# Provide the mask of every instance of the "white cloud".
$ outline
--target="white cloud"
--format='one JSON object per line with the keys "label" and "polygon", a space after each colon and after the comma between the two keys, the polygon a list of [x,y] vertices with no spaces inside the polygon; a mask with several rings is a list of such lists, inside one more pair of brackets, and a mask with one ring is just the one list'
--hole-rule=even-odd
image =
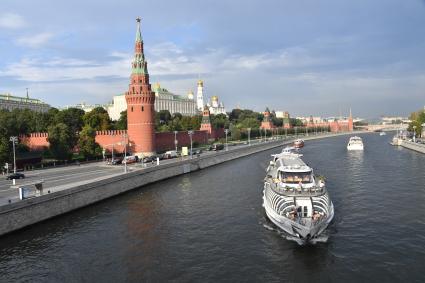
{"label": "white cloud", "polygon": [[21,28],[25,26],[25,22],[23,18],[19,15],[14,13],[3,13],[5,14],[0,14],[0,28],[14,29]]}
{"label": "white cloud", "polygon": [[47,43],[54,35],[52,33],[46,32],[42,32],[44,33],[41,33],[29,36],[23,36],[17,39],[16,42],[18,45],[31,47],[32,48],[37,48]]}

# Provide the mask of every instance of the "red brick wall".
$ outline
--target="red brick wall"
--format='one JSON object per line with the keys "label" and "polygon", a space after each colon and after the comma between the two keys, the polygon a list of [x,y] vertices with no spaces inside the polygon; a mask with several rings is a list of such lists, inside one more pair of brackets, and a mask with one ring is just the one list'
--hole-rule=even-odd
{"label": "red brick wall", "polygon": [[[114,147],[114,151],[118,152],[122,152],[124,151],[124,147],[121,143],[124,141],[123,136],[127,131],[123,130],[112,130],[108,131],[96,131],[96,135],[95,140],[101,147],[106,149],[110,152],[112,151],[112,147]],[[128,149],[131,150],[131,146],[132,142],[130,139]]]}
{"label": "red brick wall", "polygon": [[47,141],[48,135],[48,133],[32,133],[28,136],[20,136],[20,142],[28,146],[30,150],[41,150],[46,147],[48,148],[49,146],[49,142]]}

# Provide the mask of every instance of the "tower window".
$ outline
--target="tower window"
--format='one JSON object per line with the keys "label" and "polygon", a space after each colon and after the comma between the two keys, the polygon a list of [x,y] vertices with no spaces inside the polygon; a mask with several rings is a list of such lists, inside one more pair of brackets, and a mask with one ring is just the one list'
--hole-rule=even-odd
{"label": "tower window", "polygon": [[131,108],[131,112],[133,112],[133,105]]}
{"label": "tower window", "polygon": [[141,111],[144,111],[144,106],[141,106]]}

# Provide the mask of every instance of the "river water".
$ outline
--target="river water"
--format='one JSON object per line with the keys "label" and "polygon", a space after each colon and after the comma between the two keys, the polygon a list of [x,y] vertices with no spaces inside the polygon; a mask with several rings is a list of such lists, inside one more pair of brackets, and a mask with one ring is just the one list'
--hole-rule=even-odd
{"label": "river water", "polygon": [[327,230],[328,242],[304,246],[288,240],[265,219],[262,203],[262,182],[270,156],[276,149],[240,159],[187,175],[160,182],[0,238],[0,282],[161,282],[165,281],[188,282],[267,282],[425,282],[425,156],[415,152],[390,146],[391,135],[364,134],[365,152],[347,152],[346,147],[349,136],[343,136],[307,142],[302,150],[304,160],[318,173],[327,177],[327,186],[335,207],[335,218]]}

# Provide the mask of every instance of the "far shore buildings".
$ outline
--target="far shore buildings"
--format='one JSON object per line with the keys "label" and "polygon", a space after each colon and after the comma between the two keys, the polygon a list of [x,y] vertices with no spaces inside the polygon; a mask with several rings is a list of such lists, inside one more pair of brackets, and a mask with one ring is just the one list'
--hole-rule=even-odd
{"label": "far shore buildings", "polygon": [[0,109],[3,109],[11,111],[15,109],[29,109],[33,111],[40,112],[47,112],[51,107],[50,105],[38,99],[30,98],[27,93],[27,97],[14,96],[9,93],[5,94],[0,94]]}

